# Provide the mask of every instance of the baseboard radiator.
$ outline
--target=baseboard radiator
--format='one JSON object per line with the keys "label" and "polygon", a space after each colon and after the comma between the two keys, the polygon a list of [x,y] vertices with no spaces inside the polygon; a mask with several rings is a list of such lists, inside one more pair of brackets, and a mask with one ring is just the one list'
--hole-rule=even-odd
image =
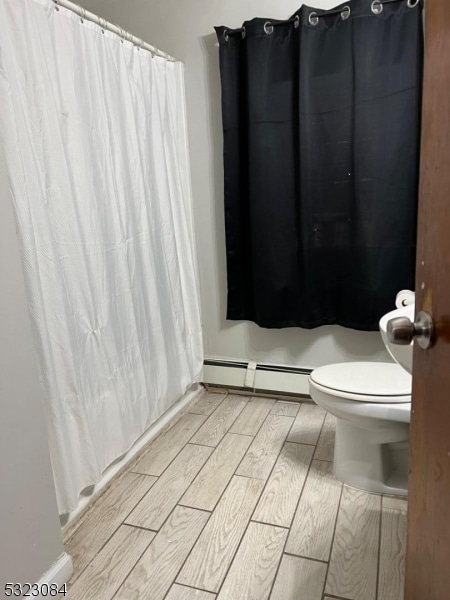
{"label": "baseboard radiator", "polygon": [[219,387],[238,390],[254,394],[262,394],[275,396],[304,397],[309,398],[309,385],[308,381],[311,369],[243,361],[215,359],[205,359],[204,364],[204,371],[203,382],[206,387]]}

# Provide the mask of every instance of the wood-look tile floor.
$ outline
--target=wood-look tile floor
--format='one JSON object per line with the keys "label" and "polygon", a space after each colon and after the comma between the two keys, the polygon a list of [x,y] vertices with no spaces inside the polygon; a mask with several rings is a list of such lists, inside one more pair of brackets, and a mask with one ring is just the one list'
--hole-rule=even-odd
{"label": "wood-look tile floor", "polygon": [[171,427],[150,444],[143,455],[100,498],[72,531],[65,545],[73,558],[75,572],[69,587],[69,600],[395,600],[403,599],[404,562],[406,529],[406,500],[367,493],[344,486],[333,477],[334,418],[312,403],[298,403],[211,392],[205,394]]}

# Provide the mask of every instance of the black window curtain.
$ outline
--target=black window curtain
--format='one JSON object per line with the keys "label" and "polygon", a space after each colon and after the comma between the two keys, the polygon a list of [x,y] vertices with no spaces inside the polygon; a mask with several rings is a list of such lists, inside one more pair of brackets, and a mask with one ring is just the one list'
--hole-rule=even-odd
{"label": "black window curtain", "polygon": [[250,320],[265,328],[296,327],[311,328],[334,323],[359,330],[377,330],[380,317],[393,308],[397,291],[414,287],[423,51],[421,2],[416,0],[354,0],[328,11],[303,6],[289,21],[255,18],[236,30],[221,26],[216,28],[220,49],[224,141],[225,211],[228,288],[227,319]]}

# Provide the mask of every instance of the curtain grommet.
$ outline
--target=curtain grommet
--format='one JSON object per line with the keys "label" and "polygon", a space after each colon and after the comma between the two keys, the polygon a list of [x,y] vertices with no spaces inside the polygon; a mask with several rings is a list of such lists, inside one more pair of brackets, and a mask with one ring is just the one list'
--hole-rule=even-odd
{"label": "curtain grommet", "polygon": [[309,15],[308,20],[310,25],[315,26],[317,26],[319,22],[319,18],[316,12],[311,12]]}
{"label": "curtain grommet", "polygon": [[101,17],[98,17],[98,19],[97,23],[101,30],[101,33],[104,34],[107,27],[107,21]]}
{"label": "curtain grommet", "polygon": [[267,35],[271,35],[273,33],[274,29],[274,28],[270,21],[266,21],[264,25],[264,31]]}
{"label": "curtain grommet", "polygon": [[418,5],[420,0],[407,0],[407,5],[409,8],[413,8]]}
{"label": "curtain grommet", "polygon": [[242,39],[245,39],[246,35],[246,30],[245,26],[242,27],[242,31],[241,33]]}
{"label": "curtain grommet", "polygon": [[226,28],[223,33],[223,37],[225,42],[228,43],[229,39],[228,31]]}
{"label": "curtain grommet", "polygon": [[371,9],[373,14],[378,15],[382,13],[383,9],[383,5],[381,1],[379,0],[374,0],[371,5]]}
{"label": "curtain grommet", "polygon": [[299,28],[300,24],[300,19],[299,15],[296,15],[294,21],[294,27],[295,29]]}
{"label": "curtain grommet", "polygon": [[341,18],[343,21],[347,20],[350,16],[351,14],[351,10],[349,6],[347,5],[342,9],[341,14]]}
{"label": "curtain grommet", "polygon": [[83,24],[85,20],[86,10],[85,8],[78,5],[77,6],[80,12],[78,13],[80,17],[80,23]]}

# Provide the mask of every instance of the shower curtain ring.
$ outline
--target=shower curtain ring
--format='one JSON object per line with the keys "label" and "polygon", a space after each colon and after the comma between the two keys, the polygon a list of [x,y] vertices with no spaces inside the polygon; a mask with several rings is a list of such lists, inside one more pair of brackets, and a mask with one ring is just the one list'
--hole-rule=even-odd
{"label": "shower curtain ring", "polygon": [[266,21],[264,25],[264,31],[267,35],[271,35],[273,33],[274,29],[274,28],[270,21]]}
{"label": "shower curtain ring", "polygon": [[374,0],[371,5],[371,9],[374,14],[377,15],[381,14],[383,10],[383,5],[381,1],[379,0]]}
{"label": "shower curtain ring", "polygon": [[413,8],[418,5],[420,0],[407,0],[407,5],[409,8]]}
{"label": "shower curtain ring", "polygon": [[300,19],[299,15],[296,15],[294,21],[294,28],[297,29],[299,27],[300,23]]}
{"label": "shower curtain ring", "polygon": [[351,13],[351,10],[349,6],[347,5],[345,6],[344,6],[341,12],[341,18],[342,20],[346,20],[350,17]]}
{"label": "shower curtain ring", "polygon": [[86,9],[84,7],[80,7],[81,13],[80,18],[80,22],[83,23],[84,23],[85,18],[86,14]]}
{"label": "shower curtain ring", "polygon": [[55,5],[55,10],[58,11],[60,10],[58,4],[59,0],[53,0],[53,1]]}
{"label": "shower curtain ring", "polygon": [[223,37],[225,42],[227,43],[229,40],[228,30],[226,28],[223,32]]}
{"label": "shower curtain ring", "polygon": [[241,36],[242,34],[242,39],[245,39],[246,35],[246,29],[244,25],[242,28]]}
{"label": "shower curtain ring", "polygon": [[310,24],[311,25],[316,27],[319,22],[319,18],[316,12],[311,12],[309,15],[308,20]]}

